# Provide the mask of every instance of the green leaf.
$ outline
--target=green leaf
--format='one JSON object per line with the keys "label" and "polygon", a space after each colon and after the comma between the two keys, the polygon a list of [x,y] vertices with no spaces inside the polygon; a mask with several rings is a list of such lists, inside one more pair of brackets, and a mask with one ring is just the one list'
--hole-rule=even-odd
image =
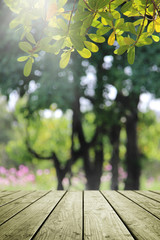
{"label": "green leaf", "polygon": [[121,11],[123,13],[124,13],[129,10],[130,10],[132,5],[132,1],[130,1],[126,3],[122,6]]}
{"label": "green leaf", "polygon": [[113,21],[114,19],[111,13],[107,12],[99,12],[99,15],[107,20]]}
{"label": "green leaf", "polygon": [[64,69],[68,64],[70,59],[71,54],[71,50],[64,52],[61,56],[60,64],[60,68]]}
{"label": "green leaf", "polygon": [[84,47],[84,46],[81,36],[77,34],[77,31],[73,31],[75,32],[70,33],[70,38],[73,45],[75,49],[81,51]]}
{"label": "green leaf", "polygon": [[115,24],[115,28],[118,28],[124,24],[124,19],[122,18],[118,18],[120,19],[116,20]]}
{"label": "green leaf", "polygon": [[129,37],[124,37],[124,41],[126,45],[130,45],[135,43],[135,40]]}
{"label": "green leaf", "polygon": [[111,4],[111,8],[114,9],[115,9],[119,6],[124,2],[127,0],[116,0],[118,1],[113,1],[113,4]]}
{"label": "green leaf", "polygon": [[36,44],[36,42],[33,35],[31,33],[27,33],[26,36],[27,40],[33,44]]}
{"label": "green leaf", "polygon": [[155,42],[159,42],[160,38],[158,37],[160,36],[152,35],[152,37]]}
{"label": "green leaf", "polygon": [[25,77],[28,77],[30,75],[32,68],[32,58],[29,58],[24,67],[23,73]]}
{"label": "green leaf", "polygon": [[155,22],[151,22],[148,24],[147,31],[148,32],[152,34],[154,31],[154,26],[155,28],[154,23]]}
{"label": "green leaf", "polygon": [[142,37],[142,35],[139,39],[137,44],[135,45],[138,47],[146,45],[148,45],[152,44],[153,40],[150,38]]}
{"label": "green leaf", "polygon": [[63,39],[65,38],[61,39],[57,41],[51,46],[50,47],[49,52],[53,53],[57,55],[60,51],[64,43],[65,39]]}
{"label": "green leaf", "polygon": [[68,29],[68,26],[66,22],[61,18],[57,19],[57,24],[65,33]]}
{"label": "green leaf", "polygon": [[18,17],[17,17],[11,21],[9,25],[10,28],[13,29],[17,27],[17,26],[21,24],[20,18]]}
{"label": "green leaf", "polygon": [[96,8],[96,6],[97,0],[88,0],[88,4],[91,9],[95,10]]}
{"label": "green leaf", "polygon": [[128,46],[124,45],[125,46],[120,46],[119,48],[114,51],[114,53],[118,55],[122,55],[128,48]]}
{"label": "green leaf", "polygon": [[127,22],[126,24],[128,28],[128,29],[132,34],[136,35],[137,34],[135,28],[134,24],[130,22]]}
{"label": "green leaf", "polygon": [[93,17],[94,19],[93,15],[89,15],[83,22],[83,28],[87,29],[88,28],[90,27],[93,21]]}
{"label": "green leaf", "polygon": [[78,51],[79,54],[84,58],[90,58],[91,56],[91,52],[87,49],[85,48],[84,47],[82,51]]}
{"label": "green leaf", "polygon": [[133,64],[135,59],[135,47],[132,47],[128,49],[128,53],[127,56],[128,62],[129,64]]}
{"label": "green leaf", "polygon": [[120,46],[126,45],[125,44],[124,37],[122,36],[117,36],[117,41]]}
{"label": "green leaf", "polygon": [[23,56],[21,57],[20,57],[16,60],[20,62],[26,61],[29,57],[30,56],[28,56]]}
{"label": "green leaf", "polygon": [[110,31],[111,27],[106,27],[102,26],[104,27],[98,29],[96,33],[98,35],[104,35],[108,32]]}
{"label": "green leaf", "polygon": [[93,19],[92,26],[93,27],[98,28],[98,29],[103,27],[103,24],[99,21],[95,19]]}
{"label": "green leaf", "polygon": [[94,34],[88,34],[89,38],[93,41],[98,43],[102,43],[105,42],[105,38],[101,36]]}
{"label": "green leaf", "polygon": [[77,31],[77,29],[80,29],[83,23],[82,21],[76,21],[76,22],[72,24],[71,22],[70,26],[70,30],[75,31]]}
{"label": "green leaf", "polygon": [[88,41],[84,41],[84,45],[92,52],[98,52],[99,49],[97,45],[93,43]]}
{"label": "green leaf", "polygon": [[119,12],[115,10],[112,12],[112,14],[114,18],[115,19],[119,19],[121,16]]}
{"label": "green leaf", "polygon": [[90,11],[76,11],[74,18],[75,21],[78,21],[83,20],[88,17],[91,13]]}
{"label": "green leaf", "polygon": [[97,1],[97,9],[99,9],[104,8],[108,3],[109,5],[110,0],[101,0]]}
{"label": "green leaf", "polygon": [[19,44],[19,48],[23,51],[29,53],[32,49],[31,43],[30,45],[28,42],[20,42]]}
{"label": "green leaf", "polygon": [[33,55],[36,59],[39,55],[37,54],[33,54]]}

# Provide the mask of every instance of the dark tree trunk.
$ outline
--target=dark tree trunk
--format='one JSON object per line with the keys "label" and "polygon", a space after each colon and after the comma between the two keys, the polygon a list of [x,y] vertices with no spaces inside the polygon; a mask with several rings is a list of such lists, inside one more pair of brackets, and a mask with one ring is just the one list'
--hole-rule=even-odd
{"label": "dark tree trunk", "polygon": [[57,179],[58,183],[57,186],[57,190],[64,190],[62,182],[64,177],[65,177],[65,175],[63,171],[57,171],[57,168],[56,171]]}
{"label": "dark tree trunk", "polygon": [[137,124],[138,120],[137,111],[132,111],[129,116],[127,116],[126,124],[127,142],[126,162],[128,176],[127,177],[125,185],[125,190],[137,190],[139,189],[141,168],[140,165],[140,161],[137,143]]}
{"label": "dark tree trunk", "polygon": [[[86,189],[89,190],[98,190],[100,187],[102,172],[104,157],[103,150],[103,146],[102,139],[100,139],[95,148],[95,156],[94,163],[86,164],[85,169],[87,181],[86,185]],[[88,161],[89,163],[89,158]]]}
{"label": "dark tree trunk", "polygon": [[110,139],[112,146],[112,156],[110,162],[112,166],[112,171],[111,188],[113,190],[118,190],[118,175],[119,159],[119,144],[120,132],[121,128],[120,125],[113,125],[111,131],[110,135]]}

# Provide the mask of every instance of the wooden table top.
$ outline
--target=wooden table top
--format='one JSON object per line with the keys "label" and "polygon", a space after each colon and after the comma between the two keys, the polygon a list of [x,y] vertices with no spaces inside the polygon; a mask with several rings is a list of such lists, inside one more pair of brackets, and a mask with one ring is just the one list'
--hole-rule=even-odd
{"label": "wooden table top", "polygon": [[142,240],[160,240],[160,191],[90,191],[81,192],[81,191],[24,191],[0,191],[0,240],[40,240],[72,240],[107,240],[131,240],[135,239]]}

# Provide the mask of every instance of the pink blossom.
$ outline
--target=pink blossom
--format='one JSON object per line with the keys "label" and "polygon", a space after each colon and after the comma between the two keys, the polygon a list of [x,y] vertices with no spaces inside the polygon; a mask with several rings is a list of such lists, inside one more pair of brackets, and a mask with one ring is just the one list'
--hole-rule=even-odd
{"label": "pink blossom", "polygon": [[35,176],[32,174],[30,174],[26,176],[27,183],[28,182],[34,182],[35,180]]}
{"label": "pink blossom", "polygon": [[34,174],[30,173],[30,172],[27,166],[21,165],[20,165],[18,170],[17,170],[14,168],[12,168],[8,170],[1,166],[0,169],[0,185],[26,185],[28,183],[33,183],[35,181],[35,177]]}
{"label": "pink blossom", "polygon": [[4,174],[4,175],[8,172],[6,168],[2,166],[0,166],[0,174]]}
{"label": "pink blossom", "polygon": [[110,164],[107,165],[103,168],[107,171],[111,171],[112,169],[112,165]]}
{"label": "pink blossom", "polygon": [[111,174],[107,174],[107,175],[101,177],[101,182],[107,182],[111,180]]}
{"label": "pink blossom", "polygon": [[44,172],[40,169],[38,169],[36,173],[37,173],[37,175],[41,176],[43,173]]}
{"label": "pink blossom", "polygon": [[16,174],[16,170],[17,172],[16,168],[10,168],[9,173],[14,174]]}
{"label": "pink blossom", "polygon": [[80,182],[79,178],[75,177],[73,177],[72,180],[73,185],[76,185]]}
{"label": "pink blossom", "polygon": [[19,172],[20,170],[23,174],[27,174],[29,171],[28,167],[23,165],[20,165],[19,168]]}
{"label": "pink blossom", "polygon": [[69,181],[68,178],[64,178],[62,182],[62,184],[67,185],[69,185]]}

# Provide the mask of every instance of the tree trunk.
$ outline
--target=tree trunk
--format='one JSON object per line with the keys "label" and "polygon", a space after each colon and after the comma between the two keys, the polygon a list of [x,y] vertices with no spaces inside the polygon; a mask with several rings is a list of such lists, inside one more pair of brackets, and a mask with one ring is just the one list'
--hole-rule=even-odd
{"label": "tree trunk", "polygon": [[118,175],[119,159],[119,145],[120,131],[121,129],[120,125],[113,125],[111,131],[110,135],[110,139],[112,146],[113,150],[112,148],[112,156],[110,162],[112,166],[112,171],[111,188],[113,190],[118,190]]}
{"label": "tree trunk", "polygon": [[103,145],[102,140],[101,138],[95,147],[95,156],[94,163],[86,164],[85,169],[86,176],[87,180],[86,187],[87,190],[99,190],[101,181],[102,171],[104,158],[103,149]]}
{"label": "tree trunk", "polygon": [[140,161],[137,143],[137,124],[138,120],[137,111],[132,111],[129,116],[127,116],[126,126],[127,140],[127,145],[126,160],[127,172],[128,174],[125,185],[125,190],[137,190],[139,189],[140,179],[140,171],[141,173]]}
{"label": "tree trunk", "polygon": [[65,177],[64,173],[61,171],[57,171],[57,170],[56,168],[57,179],[58,183],[57,186],[57,190],[64,190],[62,182],[64,177]]}

